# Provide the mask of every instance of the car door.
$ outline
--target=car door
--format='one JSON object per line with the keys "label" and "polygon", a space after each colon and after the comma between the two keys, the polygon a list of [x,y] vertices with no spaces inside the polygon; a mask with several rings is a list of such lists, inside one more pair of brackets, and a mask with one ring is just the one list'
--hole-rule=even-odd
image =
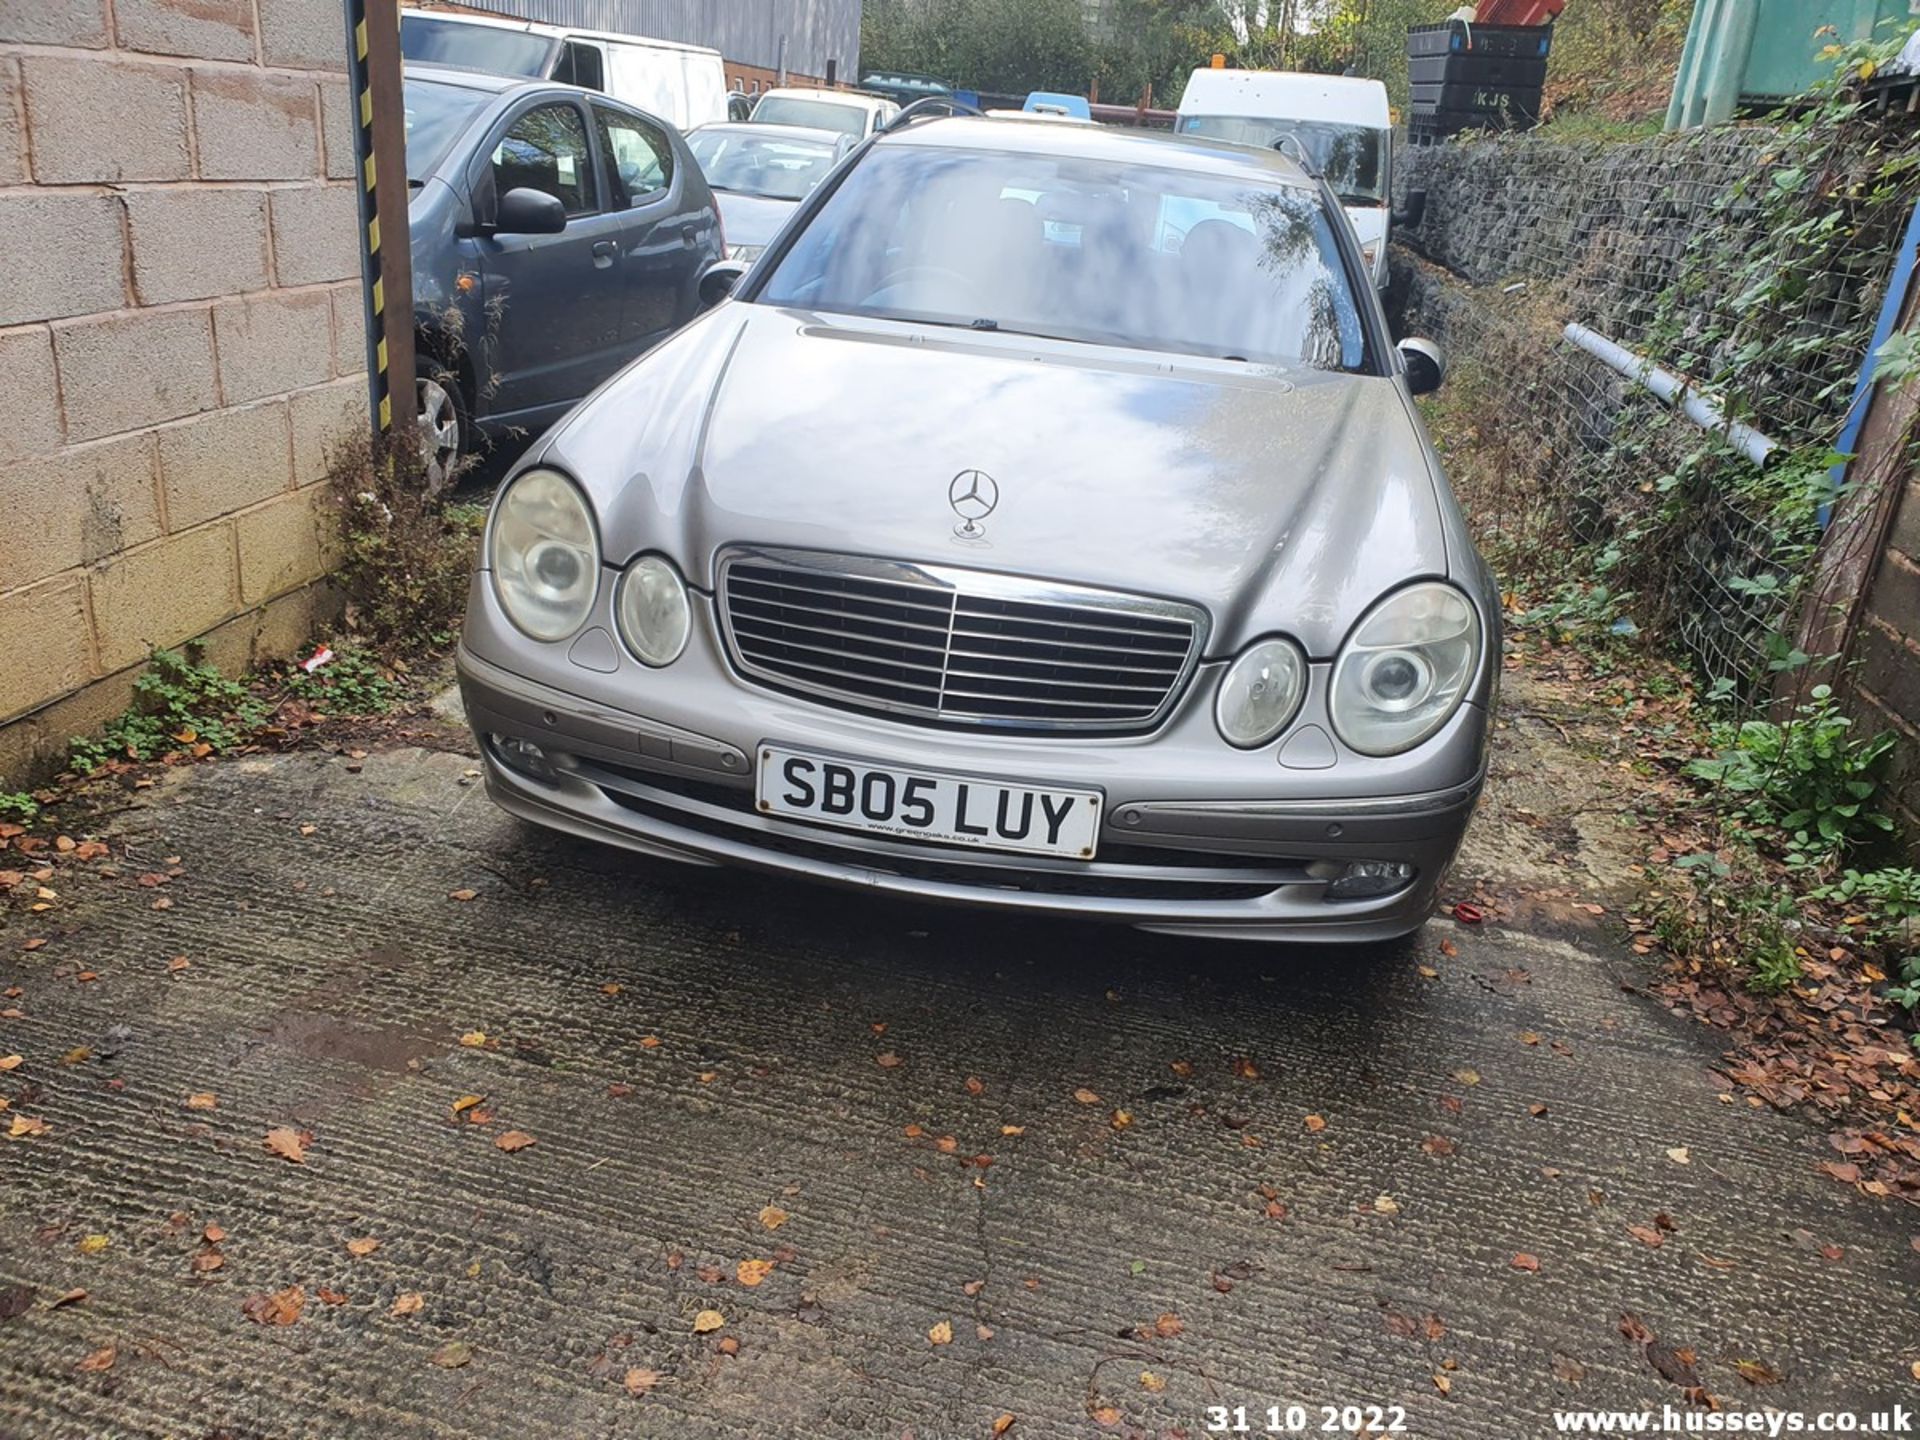
{"label": "car door", "polygon": [[[475,159],[472,182],[483,234],[476,244],[485,332],[476,348],[486,367],[479,379],[481,414],[493,419],[533,423],[583,396],[621,360],[622,260],[623,216],[606,204],[597,153],[584,105],[574,98],[546,97],[519,108],[491,137],[487,149]],[[521,186],[543,191],[560,199],[568,215],[564,230],[548,235],[484,234],[499,197]]]}
{"label": "car door", "polygon": [[710,191],[683,149],[677,149],[666,126],[634,111],[595,100],[591,106],[605,166],[605,186],[621,216],[623,304],[620,342],[624,356],[637,355],[683,323],[696,311],[699,273],[720,254],[717,214]]}

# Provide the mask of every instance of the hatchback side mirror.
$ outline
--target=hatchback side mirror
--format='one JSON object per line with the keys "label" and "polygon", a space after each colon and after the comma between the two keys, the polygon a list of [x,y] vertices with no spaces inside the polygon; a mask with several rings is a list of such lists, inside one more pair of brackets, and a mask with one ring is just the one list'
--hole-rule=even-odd
{"label": "hatchback side mirror", "polygon": [[722,259],[712,263],[702,272],[698,284],[698,298],[703,309],[711,309],[727,299],[748,269],[746,262]]}
{"label": "hatchback side mirror", "polygon": [[1428,193],[1425,187],[1408,190],[1405,207],[1392,211],[1391,222],[1395,227],[1417,228],[1421,224],[1426,206]]}
{"label": "hatchback side mirror", "polygon": [[1433,342],[1422,338],[1410,337],[1399,342],[1398,349],[1403,362],[1409,391],[1416,396],[1431,393],[1440,388],[1446,374],[1446,364],[1443,349]]}
{"label": "hatchback side mirror", "polygon": [[567,223],[565,207],[558,198],[545,192],[527,187],[510,189],[499,199],[493,229],[497,234],[555,234],[563,231]]}

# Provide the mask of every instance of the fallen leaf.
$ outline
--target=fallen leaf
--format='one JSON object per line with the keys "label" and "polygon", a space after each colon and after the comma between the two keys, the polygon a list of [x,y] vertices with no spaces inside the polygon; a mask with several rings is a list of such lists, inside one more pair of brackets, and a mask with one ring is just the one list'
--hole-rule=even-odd
{"label": "fallen leaf", "polygon": [[218,1250],[207,1249],[195,1253],[189,1261],[190,1267],[195,1273],[210,1273],[223,1267],[226,1259]]}
{"label": "fallen leaf", "polygon": [[1481,1077],[1478,1071],[1470,1067],[1463,1067],[1452,1072],[1452,1077],[1459,1083],[1469,1087],[1479,1085]]}
{"label": "fallen leaf", "polygon": [[1323,1117],[1318,1114],[1309,1114],[1304,1119],[1304,1127],[1310,1133],[1319,1133],[1327,1129],[1327,1123]]}
{"label": "fallen leaf", "polygon": [[720,1329],[725,1325],[725,1318],[720,1311],[712,1309],[703,1309],[697,1313],[692,1322],[692,1328],[695,1333],[705,1334]]}
{"label": "fallen leaf", "polygon": [[1530,1253],[1520,1252],[1513,1256],[1510,1263],[1512,1268],[1527,1272],[1537,1272],[1540,1268],[1540,1262],[1538,1258]]}
{"label": "fallen leaf", "polygon": [[892,1051],[880,1053],[876,1058],[876,1064],[883,1068],[895,1068],[903,1064],[902,1058]]}
{"label": "fallen leaf", "polygon": [[628,1394],[638,1397],[648,1394],[659,1382],[661,1378],[660,1373],[652,1369],[635,1367],[627,1370],[623,1379],[623,1387]]}
{"label": "fallen leaf", "polygon": [[315,1292],[316,1297],[324,1303],[330,1306],[338,1306],[348,1303],[349,1298],[345,1293],[323,1286],[318,1286]]}
{"label": "fallen leaf", "polygon": [[1440,976],[1440,971],[1430,966],[1422,964],[1418,966],[1418,973],[1424,978],[1429,980],[1438,979]]}
{"label": "fallen leaf", "polygon": [[1578,1385],[1585,1377],[1587,1372],[1585,1366],[1571,1357],[1556,1352],[1551,1366],[1552,1374],[1564,1383]]}
{"label": "fallen leaf", "polygon": [[202,1237],[207,1244],[216,1245],[224,1242],[227,1237],[227,1233],[221,1226],[214,1224],[209,1224],[202,1230]]}
{"label": "fallen leaf", "polygon": [[1142,1388],[1151,1393],[1163,1393],[1167,1387],[1167,1380],[1152,1371],[1141,1371],[1139,1378]]}
{"label": "fallen leaf", "polygon": [[1117,1130],[1124,1130],[1132,1124],[1133,1118],[1130,1112],[1124,1109],[1116,1109],[1110,1117],[1110,1125]]}
{"label": "fallen leaf", "polygon": [[1542,1118],[1548,1114],[1548,1107],[1543,1104],[1536,1103],[1528,1105],[1528,1114],[1534,1118]]}
{"label": "fallen leaf", "polygon": [[1174,1074],[1181,1078],[1190,1078],[1194,1072],[1194,1068],[1191,1062],[1184,1060],[1169,1061],[1169,1067]]}
{"label": "fallen leaf", "polygon": [[295,1323],[302,1313],[306,1296],[303,1288],[297,1284],[280,1291],[253,1295],[242,1303],[242,1313],[257,1324],[285,1326]]}
{"label": "fallen leaf", "polygon": [[1428,1155],[1438,1157],[1453,1156],[1456,1150],[1455,1142],[1451,1138],[1437,1135],[1429,1135],[1422,1142],[1420,1148]]}
{"label": "fallen leaf", "polygon": [[1391,1195],[1383,1193],[1376,1197],[1372,1204],[1373,1212],[1387,1216],[1397,1215],[1400,1211],[1400,1207]]}
{"label": "fallen leaf", "polygon": [[0,1072],[9,1072],[20,1067],[24,1063],[23,1058],[20,1054],[11,1054],[0,1058]]}
{"label": "fallen leaf", "polygon": [[76,1248],[83,1254],[97,1254],[109,1248],[111,1241],[108,1235],[95,1233],[84,1236],[77,1244]]}
{"label": "fallen leaf", "polygon": [[466,1342],[457,1340],[445,1343],[433,1352],[430,1358],[431,1363],[442,1368],[454,1369],[464,1367],[470,1363],[473,1357],[472,1347]]}
{"label": "fallen leaf", "polygon": [[1537,1032],[1525,1031],[1519,1033],[1518,1037],[1523,1044],[1529,1046],[1538,1046],[1541,1042],[1542,1038]]}
{"label": "fallen leaf", "polygon": [[388,1313],[395,1318],[419,1313],[424,1307],[424,1296],[418,1292],[402,1292],[396,1296]]}
{"label": "fallen leaf", "polygon": [[1096,1105],[1100,1103],[1100,1096],[1090,1089],[1082,1087],[1073,1091],[1073,1098],[1079,1103],[1085,1105]]}
{"label": "fallen leaf", "polygon": [[716,1343],[715,1348],[719,1354],[731,1357],[737,1355],[740,1349],[740,1343],[738,1339],[732,1336],[725,1336]]}
{"label": "fallen leaf", "polygon": [[1232,1072],[1238,1079],[1257,1080],[1261,1077],[1261,1073],[1256,1065],[1252,1060],[1245,1058],[1240,1058],[1233,1061]]}
{"label": "fallen leaf", "polygon": [[622,993],[623,986],[617,982],[609,982],[604,984],[600,987],[601,992],[609,996],[616,996]]}
{"label": "fallen leaf", "polygon": [[93,1373],[102,1372],[112,1368],[117,1360],[117,1348],[113,1345],[107,1345],[90,1353],[74,1367],[81,1372]]}
{"label": "fallen leaf", "polygon": [[991,1428],[991,1436],[996,1437],[1004,1435],[1016,1422],[1014,1414],[1009,1413],[1002,1413],[994,1421]]}
{"label": "fallen leaf", "polygon": [[1668,1148],[1665,1155],[1676,1164],[1685,1165],[1690,1164],[1690,1154],[1686,1146]]}
{"label": "fallen leaf", "polygon": [[993,1328],[984,1324],[976,1324],[976,1337],[983,1342],[992,1340],[996,1334]]}
{"label": "fallen leaf", "polygon": [[459,1044],[464,1047],[473,1048],[481,1047],[487,1044],[488,1037],[484,1031],[473,1030],[463,1033],[459,1038]]}
{"label": "fallen leaf", "polygon": [[943,1346],[951,1343],[953,1336],[952,1326],[948,1320],[941,1320],[933,1325],[927,1332],[929,1343],[935,1346]]}
{"label": "fallen leaf", "polygon": [[464,888],[450,892],[449,898],[459,902],[469,902],[477,898],[477,893],[474,889]]}
{"label": "fallen leaf", "polygon": [[1829,1261],[1838,1261],[1844,1257],[1845,1251],[1840,1245],[1830,1243],[1820,1247],[1819,1253]]}
{"label": "fallen leaf", "polygon": [[465,1094],[456,1098],[451,1105],[451,1113],[459,1115],[483,1103],[485,1097],[477,1094]]}
{"label": "fallen leaf", "polygon": [[1122,1417],[1118,1408],[1110,1405],[1095,1407],[1091,1412],[1091,1417],[1100,1425],[1106,1427],[1116,1427],[1120,1424]]}
{"label": "fallen leaf", "polygon": [[642,1048],[648,1049],[659,1048],[663,1043],[657,1035],[647,1035],[641,1039],[639,1043]]}
{"label": "fallen leaf", "polygon": [[508,1153],[516,1152],[536,1143],[535,1138],[526,1132],[518,1130],[509,1130],[499,1135],[494,1142],[497,1148]]}
{"label": "fallen leaf", "polygon": [[211,1111],[216,1109],[218,1104],[217,1096],[212,1092],[195,1092],[186,1097],[185,1104],[186,1108],[197,1111]]}
{"label": "fallen leaf", "polygon": [[787,1212],[776,1206],[769,1204],[760,1211],[758,1218],[763,1227],[770,1231],[778,1229],[790,1218]]}
{"label": "fallen leaf", "polygon": [[312,1143],[312,1135],[283,1125],[270,1130],[264,1138],[264,1147],[270,1152],[295,1163],[304,1163],[308,1146]]}
{"label": "fallen leaf", "polygon": [[977,1076],[968,1076],[964,1083],[964,1088],[969,1095],[978,1097],[984,1093],[985,1085]]}
{"label": "fallen leaf", "polygon": [[1443,1397],[1450,1395],[1452,1379],[1444,1374],[1434,1373],[1431,1378],[1436,1388]]}
{"label": "fallen leaf", "polygon": [[372,1237],[357,1237],[348,1240],[345,1246],[349,1253],[357,1258],[362,1258],[371,1254],[378,1250],[382,1243],[379,1239]]}
{"label": "fallen leaf", "polygon": [[1157,1316],[1154,1325],[1154,1333],[1161,1338],[1174,1338],[1183,1333],[1184,1323],[1176,1312],[1164,1312]]}
{"label": "fallen leaf", "polygon": [[42,1119],[15,1113],[8,1129],[8,1138],[14,1139],[44,1136],[50,1132],[50,1126]]}
{"label": "fallen leaf", "polygon": [[67,1291],[50,1303],[48,1309],[58,1309],[73,1304],[84,1302],[88,1297],[88,1292],[82,1288],[75,1288]]}
{"label": "fallen leaf", "polygon": [[774,1268],[773,1261],[762,1259],[747,1259],[739,1262],[736,1268],[736,1278],[741,1285],[751,1288],[759,1285]]}
{"label": "fallen leaf", "polygon": [[1659,1248],[1664,1242],[1665,1237],[1658,1229],[1648,1226],[1635,1224],[1628,1227],[1629,1233],[1646,1245],[1652,1248]]}
{"label": "fallen leaf", "polygon": [[1027,1127],[1018,1125],[1002,1125],[1000,1131],[1001,1135],[1012,1137],[1024,1135]]}
{"label": "fallen leaf", "polygon": [[1781,1372],[1762,1361],[1750,1359],[1738,1359],[1733,1362],[1737,1372],[1749,1383],[1757,1387],[1779,1383],[1784,1378]]}

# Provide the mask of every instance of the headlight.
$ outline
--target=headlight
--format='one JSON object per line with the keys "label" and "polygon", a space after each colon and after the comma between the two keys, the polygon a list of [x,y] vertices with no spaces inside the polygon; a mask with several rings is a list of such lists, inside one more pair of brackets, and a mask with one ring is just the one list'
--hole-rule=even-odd
{"label": "headlight", "polygon": [[649,666],[662,667],[671,664],[684,650],[690,627],[690,613],[685,585],[671,563],[658,555],[645,555],[633,562],[621,576],[616,603],[616,619],[623,639],[635,655]]}
{"label": "headlight", "polygon": [[513,624],[535,640],[558,641],[574,633],[586,620],[596,592],[600,560],[592,517],[580,490],[560,472],[534,468],[516,477],[497,502],[490,535],[489,563],[502,607]]}
{"label": "headlight", "polygon": [[1299,647],[1285,639],[1268,639],[1254,643],[1233,662],[1220,682],[1215,705],[1216,723],[1223,738],[1240,748],[1255,748],[1266,744],[1286,728],[1298,711],[1306,689],[1307,663]]}
{"label": "headlight", "polygon": [[1433,582],[1412,585],[1380,601],[1362,620],[1336,659],[1330,694],[1330,714],[1336,732],[1351,749],[1367,755],[1386,756],[1409,750],[1440,730],[1465,698],[1477,670],[1481,641],[1479,616],[1465,595],[1450,585]]}

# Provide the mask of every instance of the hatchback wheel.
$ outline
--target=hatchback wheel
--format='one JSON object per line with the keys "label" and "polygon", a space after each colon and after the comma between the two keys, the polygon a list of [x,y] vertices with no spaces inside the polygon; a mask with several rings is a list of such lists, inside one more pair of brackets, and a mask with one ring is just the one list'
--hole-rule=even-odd
{"label": "hatchback wheel", "polygon": [[469,448],[469,427],[463,402],[454,381],[424,375],[417,380],[417,423],[420,452],[429,490],[435,492],[445,488],[456,475],[462,458]]}

